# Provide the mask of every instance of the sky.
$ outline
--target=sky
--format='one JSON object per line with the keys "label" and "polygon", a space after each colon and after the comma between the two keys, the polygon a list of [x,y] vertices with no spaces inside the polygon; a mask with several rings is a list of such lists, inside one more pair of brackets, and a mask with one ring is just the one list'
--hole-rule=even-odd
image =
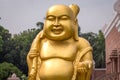
{"label": "sky", "polygon": [[78,21],[81,28],[81,32],[84,33],[91,32],[98,33],[99,30],[102,29],[105,24],[108,24],[115,14],[113,7],[114,3],[118,0],[0,0],[0,17],[1,17],[0,21],[0,25],[4,27],[4,28],[9,30],[11,34],[17,34],[24,31],[25,30],[35,28],[37,28],[36,23],[39,22],[44,22],[44,18],[49,7],[56,4],[64,4],[68,5],[73,4],[73,3],[78,5],[80,8],[80,13],[78,15]]}

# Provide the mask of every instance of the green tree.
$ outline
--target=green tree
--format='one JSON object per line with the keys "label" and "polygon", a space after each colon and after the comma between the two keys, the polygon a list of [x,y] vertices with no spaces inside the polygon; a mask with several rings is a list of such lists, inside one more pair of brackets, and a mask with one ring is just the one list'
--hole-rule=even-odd
{"label": "green tree", "polygon": [[36,24],[37,28],[38,26],[40,30],[42,30],[44,25],[44,23],[42,22],[37,22]]}
{"label": "green tree", "polygon": [[8,48],[9,50],[9,43],[10,45],[9,41],[11,37],[11,35],[8,30],[4,28],[4,27],[0,25],[0,51],[1,49],[0,56],[0,62],[3,62],[4,60],[4,56],[8,53],[7,50]]}
{"label": "green tree", "polygon": [[16,73],[18,77],[21,77],[22,76],[22,72],[15,66],[11,63],[4,62],[0,64],[0,80],[7,80],[8,77],[12,75],[12,73]]}
{"label": "green tree", "polygon": [[102,68],[100,67],[105,68],[105,41],[104,36],[102,32],[103,31],[99,31],[99,33],[97,39],[96,46],[96,50],[94,54],[93,53],[95,61],[96,63],[96,67],[98,68]]}
{"label": "green tree", "polygon": [[4,58],[5,58],[5,61],[12,63],[15,65],[26,74],[27,74],[28,70],[27,72],[27,68],[26,57],[28,52],[30,48],[30,46],[34,38],[38,32],[38,30],[36,29],[30,29],[32,30],[28,29],[27,31],[23,31],[22,33],[15,35],[14,36],[11,40],[10,44],[11,42],[11,45],[10,50],[8,54],[6,54]]}
{"label": "green tree", "polygon": [[28,73],[27,68],[26,57],[29,50],[32,42],[35,37],[41,29],[40,26],[38,29],[32,28],[34,29],[29,29],[22,32],[13,36],[14,37],[10,39],[10,43],[9,47],[10,45],[9,49],[9,53],[4,56],[5,61],[12,63],[18,67],[19,69],[23,71],[23,73],[27,74]]}
{"label": "green tree", "polygon": [[2,36],[0,36],[0,54],[2,52],[2,48],[3,44]]}
{"label": "green tree", "polygon": [[18,34],[15,34],[12,38],[11,35],[7,29],[6,29],[2,26],[0,26],[0,63],[4,62],[5,61],[13,64],[19,68],[19,69],[23,71],[23,73],[27,74],[28,70],[27,72],[27,68],[26,57],[29,50],[32,42],[35,37],[38,33],[43,27],[44,24],[42,22],[36,23],[36,26],[39,28],[35,29],[36,28],[26,30]]}

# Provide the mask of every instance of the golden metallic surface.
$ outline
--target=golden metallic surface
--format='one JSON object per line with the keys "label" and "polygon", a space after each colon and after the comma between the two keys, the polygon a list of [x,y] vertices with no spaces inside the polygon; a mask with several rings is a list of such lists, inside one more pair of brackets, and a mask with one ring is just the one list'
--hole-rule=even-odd
{"label": "golden metallic surface", "polygon": [[92,71],[93,61],[92,53],[92,49],[88,41],[83,38],[79,37],[78,36],[78,25],[77,16],[80,10],[78,6],[74,4],[73,4],[69,6],[63,5],[55,5],[49,8],[49,9],[47,12],[43,30],[38,33],[32,44],[29,52],[27,56],[28,70],[29,68],[28,76],[28,80],[90,80],[91,75]]}

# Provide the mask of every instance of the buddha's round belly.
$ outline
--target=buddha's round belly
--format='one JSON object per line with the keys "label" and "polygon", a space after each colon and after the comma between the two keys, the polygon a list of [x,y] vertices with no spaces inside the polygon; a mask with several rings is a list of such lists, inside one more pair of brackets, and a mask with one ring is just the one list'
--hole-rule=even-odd
{"label": "buddha's round belly", "polygon": [[39,75],[41,79],[42,80],[71,80],[73,73],[73,68],[74,70],[73,65],[71,61],[69,61],[59,58],[51,58],[53,59],[49,59],[42,61],[41,66],[39,73]]}

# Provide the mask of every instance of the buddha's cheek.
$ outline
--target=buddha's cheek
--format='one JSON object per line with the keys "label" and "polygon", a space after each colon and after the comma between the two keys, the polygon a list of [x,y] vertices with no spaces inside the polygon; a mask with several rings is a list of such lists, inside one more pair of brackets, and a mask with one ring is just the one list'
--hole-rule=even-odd
{"label": "buddha's cheek", "polygon": [[74,70],[73,65],[71,61],[67,61],[63,59],[55,58],[51,59],[49,59],[42,62],[41,67],[39,73],[40,78],[43,80],[71,80],[73,73]]}

